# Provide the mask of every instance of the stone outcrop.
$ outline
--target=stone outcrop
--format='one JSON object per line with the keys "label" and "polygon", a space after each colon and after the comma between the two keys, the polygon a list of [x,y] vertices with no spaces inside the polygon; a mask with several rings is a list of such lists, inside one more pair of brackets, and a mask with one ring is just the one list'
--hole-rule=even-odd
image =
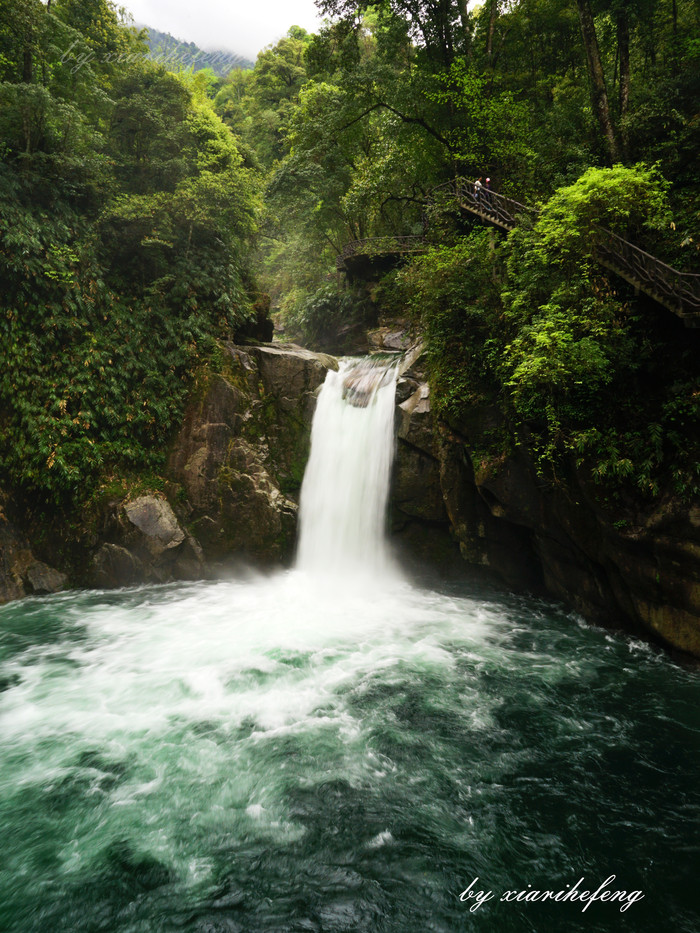
{"label": "stone outcrop", "polygon": [[189,406],[169,460],[168,476],[183,491],[179,508],[194,535],[201,544],[208,559],[220,559],[237,556],[267,564],[290,556],[296,531],[297,496],[309,450],[310,428],[317,392],[329,368],[338,368],[335,359],[288,344],[245,348],[227,346],[225,363],[221,373],[211,377],[200,397]]}
{"label": "stone outcrop", "polygon": [[546,591],[580,611],[587,619],[647,633],[669,645],[700,656],[700,527],[694,520],[698,511],[671,498],[661,502],[650,514],[632,514],[629,510],[607,504],[587,472],[570,464],[564,481],[540,477],[528,455],[526,438],[509,456],[472,463],[470,451],[484,449],[484,435],[491,427],[495,413],[485,411],[472,418],[467,437],[444,430],[441,481],[447,507],[464,556],[494,569],[511,582],[519,582],[515,574],[520,568],[524,582],[541,583]]}
{"label": "stone outcrop", "polygon": [[415,571],[427,566],[442,571],[453,568],[459,559],[450,531],[449,519],[441,493],[439,451],[430,402],[429,386],[422,378],[422,373],[410,370],[398,380],[396,416],[395,420],[396,446],[391,493],[391,525],[393,542],[401,552],[402,559]]}
{"label": "stone outcrop", "polygon": [[394,531],[401,530],[415,520],[446,525],[448,519],[441,493],[438,451],[427,383],[414,383],[415,387],[411,395],[396,406],[396,429],[397,445],[392,493],[394,508]]}
{"label": "stone outcrop", "polygon": [[98,536],[100,543],[93,556],[89,584],[108,587],[144,582],[205,578],[220,564],[235,558],[258,564],[271,564],[289,558],[294,546],[298,505],[296,500],[308,454],[311,423],[317,392],[329,368],[338,368],[334,358],[292,345],[225,346],[219,371],[202,373],[199,390],[186,409],[181,428],[168,456],[166,494],[148,494],[109,503]]}
{"label": "stone outcrop", "polygon": [[93,558],[90,576],[90,584],[107,588],[145,582],[163,583],[173,580],[197,579],[206,575],[204,556],[198,542],[182,528],[167,500],[160,495],[150,494],[112,504],[107,511],[101,537],[103,541]]}
{"label": "stone outcrop", "polygon": [[7,518],[7,497],[0,493],[0,604],[32,594],[46,594],[58,592],[64,588],[67,581],[67,576],[35,557],[26,536]]}

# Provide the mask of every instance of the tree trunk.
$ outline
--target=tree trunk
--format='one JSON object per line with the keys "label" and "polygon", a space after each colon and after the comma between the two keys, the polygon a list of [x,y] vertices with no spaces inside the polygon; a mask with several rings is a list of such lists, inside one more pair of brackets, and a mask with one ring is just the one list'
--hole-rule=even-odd
{"label": "tree trunk", "polygon": [[488,66],[492,66],[493,46],[493,42],[494,38],[496,21],[498,13],[498,0],[491,0],[490,6],[489,23],[487,38],[486,54]]}
{"label": "tree trunk", "polygon": [[[48,82],[47,75],[46,57],[44,52],[42,52],[42,84],[46,87]],[[50,15],[51,11],[52,0],[47,0],[46,11],[47,16]]]}
{"label": "tree trunk", "polygon": [[464,43],[464,47],[467,57],[471,57],[471,31],[469,17],[467,0],[457,0],[458,7],[462,29]]}
{"label": "tree trunk", "polygon": [[627,6],[623,3],[617,11],[617,31],[620,74],[619,95],[620,121],[623,150],[627,157],[628,143],[628,134],[626,128],[626,118],[629,106],[630,84],[630,58],[629,35],[629,22]]}
{"label": "tree trunk", "polygon": [[449,66],[454,59],[454,53],[451,23],[452,5],[451,0],[441,0],[438,13],[439,23],[439,29],[442,59],[445,65]]}
{"label": "tree trunk", "polygon": [[678,19],[678,10],[676,0],[673,0],[672,5],[672,72],[674,76],[678,74]]}
{"label": "tree trunk", "polygon": [[611,162],[616,162],[619,157],[617,144],[611,120],[608,97],[604,74],[601,62],[594,21],[589,0],[577,0],[578,9],[584,46],[586,51],[593,106],[606,144]]}
{"label": "tree trunk", "polygon": [[33,57],[31,48],[25,47],[23,54],[23,76],[22,81],[26,84],[31,84],[33,80]]}

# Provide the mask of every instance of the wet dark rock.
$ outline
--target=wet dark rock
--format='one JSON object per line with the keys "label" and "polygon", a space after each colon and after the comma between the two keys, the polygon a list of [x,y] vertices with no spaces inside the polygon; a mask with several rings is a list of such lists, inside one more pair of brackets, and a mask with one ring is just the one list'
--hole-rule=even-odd
{"label": "wet dark rock", "polygon": [[169,503],[162,495],[153,493],[111,504],[105,516],[103,534],[107,539],[97,550],[92,561],[89,577],[89,584],[107,588],[123,586],[143,582],[168,582],[172,580],[201,578],[207,574],[201,548],[191,535],[182,528]]}
{"label": "wet dark rock", "polygon": [[541,477],[529,456],[526,436],[514,450],[497,454],[484,453],[494,449],[493,439],[503,428],[499,411],[491,406],[472,407],[463,411],[459,424],[449,427],[432,419],[427,388],[421,386],[397,406],[397,451],[393,488],[393,527],[408,540],[420,538],[419,527],[430,537],[442,521],[448,526],[466,562],[494,571],[511,586],[549,594],[566,602],[588,619],[645,634],[700,657],[700,506],[666,497],[647,514],[633,515],[604,503],[594,482],[584,471],[569,465],[565,481],[552,482]]}
{"label": "wet dark rock", "polygon": [[[454,546],[449,539],[449,524],[440,484],[440,467],[437,455],[435,424],[430,404],[428,384],[403,377],[399,382],[414,389],[407,397],[402,398],[405,393],[397,393],[396,426],[397,441],[391,492],[392,512],[391,517],[392,531],[400,549],[415,554],[420,553],[422,559],[429,559],[431,552],[438,564]],[[423,538],[431,543],[427,549],[423,547]]]}
{"label": "wet dark rock", "polygon": [[106,543],[101,546],[93,559],[92,576],[94,585],[103,588],[114,588],[134,584],[142,580],[144,576],[143,566],[139,560],[125,548],[115,544]]}
{"label": "wet dark rock", "polygon": [[26,584],[31,588],[31,592],[37,594],[48,594],[61,591],[65,586],[68,578],[63,574],[39,560],[34,560],[29,566],[26,572],[25,580]]}
{"label": "wet dark rock", "polygon": [[418,385],[409,397],[397,405],[396,418],[397,449],[392,489],[392,499],[398,515],[394,520],[394,527],[400,524],[400,516],[446,524],[447,518],[439,481],[440,477],[435,438],[434,419],[430,404],[429,388],[426,382]]}
{"label": "wet dark rock", "polygon": [[430,456],[437,459],[437,446],[435,438],[434,421],[430,401],[430,391],[427,383],[421,383],[412,395],[398,406],[397,415],[397,437],[402,441]]}
{"label": "wet dark rock", "polygon": [[62,590],[67,582],[67,576],[36,558],[24,533],[7,517],[8,497],[0,492],[0,604],[32,594],[49,594]]}

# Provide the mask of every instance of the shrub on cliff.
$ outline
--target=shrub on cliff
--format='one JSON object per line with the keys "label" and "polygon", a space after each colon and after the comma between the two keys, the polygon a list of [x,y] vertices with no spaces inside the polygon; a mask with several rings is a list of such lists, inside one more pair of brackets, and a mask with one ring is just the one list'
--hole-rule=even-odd
{"label": "shrub on cliff", "polygon": [[437,408],[443,416],[458,421],[465,406],[493,397],[498,391],[492,355],[497,346],[493,338],[498,332],[502,310],[500,304],[500,290],[494,274],[500,263],[487,231],[479,230],[450,246],[433,246],[397,273],[396,282],[403,299],[412,311],[426,339]]}

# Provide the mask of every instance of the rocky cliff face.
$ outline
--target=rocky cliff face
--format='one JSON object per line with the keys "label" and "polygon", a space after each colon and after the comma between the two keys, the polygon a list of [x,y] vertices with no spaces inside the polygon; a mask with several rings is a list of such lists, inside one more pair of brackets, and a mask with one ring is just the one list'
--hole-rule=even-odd
{"label": "rocky cliff face", "polygon": [[185,415],[184,422],[169,459],[168,476],[179,488],[179,512],[209,559],[237,556],[267,564],[288,557],[294,544],[298,493],[308,453],[311,422],[315,405],[315,395],[330,368],[338,368],[334,358],[292,346],[264,346],[241,349],[229,345],[222,373],[211,377],[200,398],[192,402]]}
{"label": "rocky cliff face", "polygon": [[[488,449],[487,437],[500,427],[497,409],[471,409],[459,425],[438,424],[431,409],[430,390],[420,368],[406,370],[398,384],[396,419],[397,448],[392,493],[392,526],[413,552],[446,561],[455,541],[464,561],[496,572],[510,585],[546,592],[569,603],[588,619],[635,628],[700,657],[700,507],[664,499],[643,515],[606,508],[589,476],[572,468],[565,484],[543,480],[528,457],[526,441],[507,457],[487,459],[476,452]],[[335,359],[292,346],[227,347],[217,371],[204,373],[169,454],[165,486],[106,499],[72,544],[79,557],[70,569],[73,584],[104,587],[207,577],[224,559],[239,558],[261,564],[283,561],[291,555],[296,533],[297,498],[307,457],[316,394],[329,368],[338,368]],[[34,593],[56,592],[68,582],[60,559],[38,560],[27,539],[8,518],[8,499],[0,497],[0,603]]]}
{"label": "rocky cliff face", "polygon": [[572,467],[565,483],[548,482],[538,475],[523,443],[510,456],[488,461],[476,452],[487,448],[486,438],[498,427],[499,412],[488,408],[470,411],[458,430],[436,422],[430,410],[428,386],[417,385],[409,399],[399,405],[397,457],[394,504],[400,519],[394,525],[402,531],[409,522],[423,522],[430,531],[443,522],[449,527],[466,562],[495,570],[508,584],[546,592],[568,603],[588,619],[643,632],[684,651],[700,656],[700,507],[666,498],[644,514],[631,514],[602,504],[599,491],[588,476]]}

